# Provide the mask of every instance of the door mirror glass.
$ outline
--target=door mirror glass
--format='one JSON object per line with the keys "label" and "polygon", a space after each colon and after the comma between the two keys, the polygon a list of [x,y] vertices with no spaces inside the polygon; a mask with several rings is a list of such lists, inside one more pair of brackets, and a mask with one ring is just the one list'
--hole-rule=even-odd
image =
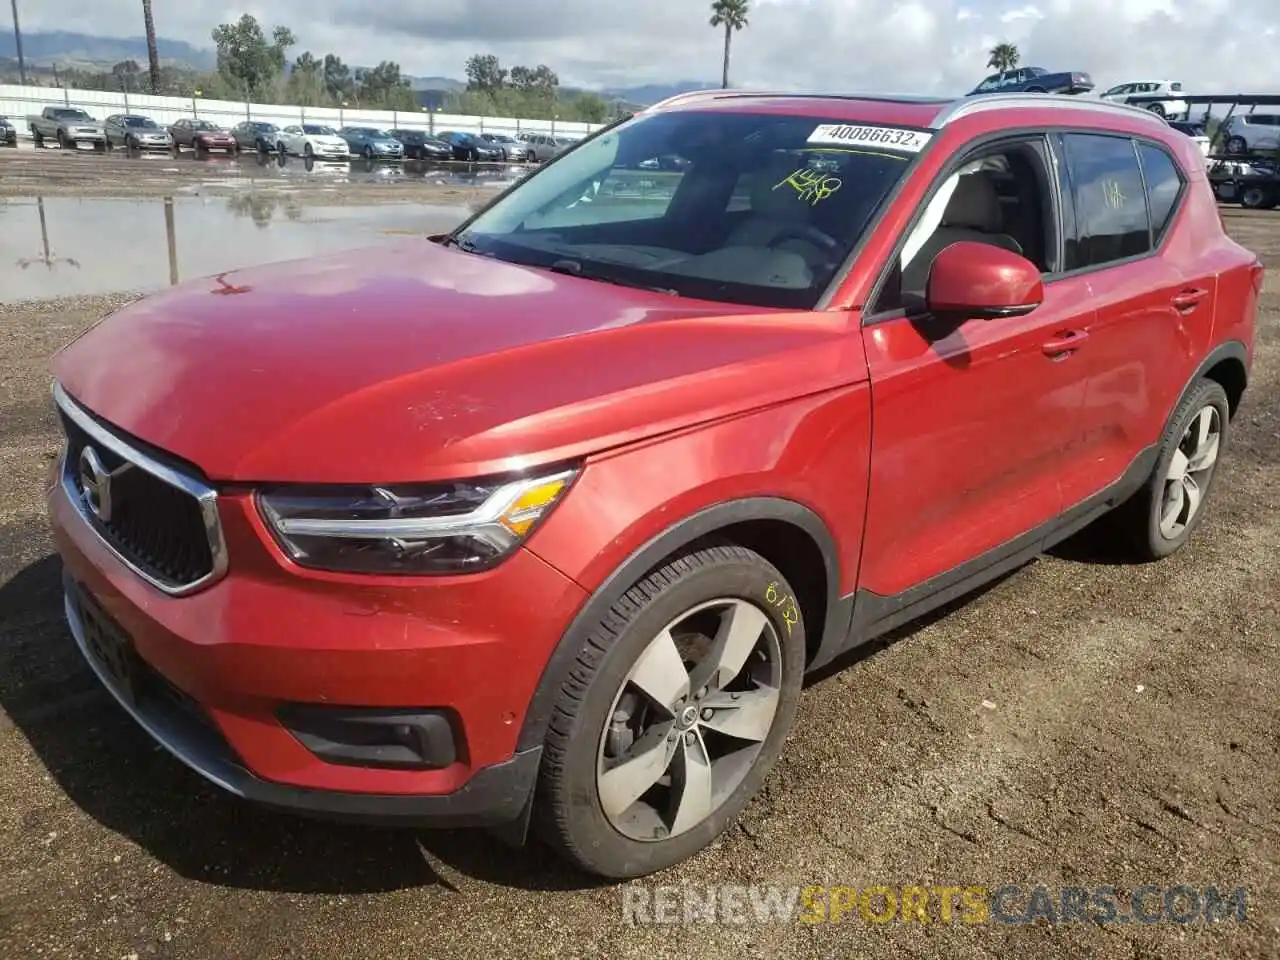
{"label": "door mirror glass", "polygon": [[1023,316],[1030,313],[1043,303],[1043,282],[1039,268],[1021,255],[994,245],[971,241],[958,241],[943,249],[932,262],[927,283],[927,308],[934,315],[988,319]]}

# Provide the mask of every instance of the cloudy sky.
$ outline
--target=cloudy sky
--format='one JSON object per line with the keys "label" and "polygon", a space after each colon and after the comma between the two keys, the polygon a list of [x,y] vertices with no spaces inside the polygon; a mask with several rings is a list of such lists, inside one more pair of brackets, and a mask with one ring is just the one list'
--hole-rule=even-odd
{"label": "cloudy sky", "polygon": [[[754,0],[748,29],[734,39],[733,85],[905,92],[967,91],[985,72],[986,50],[1000,39],[1018,44],[1025,64],[1091,72],[1099,85],[1137,79],[1176,79],[1205,92],[1261,92],[1274,85],[1279,0],[908,0]],[[285,24],[295,30],[301,50],[332,51],[359,65],[392,58],[410,74],[460,76],[466,57],[475,52],[495,52],[506,63],[548,63],[567,84],[597,87],[719,78],[721,35],[709,27],[706,0],[645,0],[630,5],[601,0],[265,0],[236,8],[214,0],[153,0],[157,33],[207,47],[212,26],[248,11],[266,25]],[[109,36],[136,36],[143,32],[138,0],[19,0],[25,31],[67,29]]]}

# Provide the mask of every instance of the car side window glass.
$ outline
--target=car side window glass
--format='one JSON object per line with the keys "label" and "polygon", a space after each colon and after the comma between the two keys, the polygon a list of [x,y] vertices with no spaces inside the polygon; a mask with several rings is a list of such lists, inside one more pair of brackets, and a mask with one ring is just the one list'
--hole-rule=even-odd
{"label": "car side window glass", "polygon": [[1147,191],[1152,231],[1155,245],[1159,243],[1171,220],[1183,187],[1183,178],[1174,160],[1163,150],[1153,145],[1140,143],[1138,149]]}
{"label": "car side window glass", "polygon": [[1067,270],[1098,266],[1146,253],[1151,249],[1151,235],[1146,198],[1134,143],[1126,137],[1075,133],[1063,135],[1063,146],[1076,218],[1076,235],[1067,247]]}
{"label": "car side window glass", "polygon": [[1051,179],[1039,141],[1017,141],[986,149],[950,175],[936,188],[902,246],[869,314],[878,314],[904,309],[910,311],[922,308],[933,259],[950,244],[960,241],[988,244],[1021,255],[1036,264],[1044,274],[1052,271],[1056,259],[1057,241],[1051,193]]}

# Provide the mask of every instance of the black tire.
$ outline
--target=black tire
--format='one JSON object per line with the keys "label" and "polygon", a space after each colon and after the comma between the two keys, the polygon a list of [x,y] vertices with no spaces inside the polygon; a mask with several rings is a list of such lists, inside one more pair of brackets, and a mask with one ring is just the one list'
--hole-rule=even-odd
{"label": "black tire", "polygon": [[[1155,561],[1171,555],[1182,548],[1203,519],[1223,455],[1229,441],[1230,425],[1229,402],[1223,386],[1214,381],[1202,378],[1191,389],[1172,417],[1161,441],[1159,456],[1149,479],[1140,491],[1105,518],[1106,526],[1131,558],[1140,562]],[[1207,406],[1216,411],[1219,434],[1217,456],[1204,482],[1199,485],[1201,498],[1199,507],[1175,536],[1167,538],[1160,530],[1161,510],[1170,467],[1191,424]]]}
{"label": "black tire", "polygon": [[68,140],[64,132],[60,130],[57,133],[57,141],[60,149],[69,149],[73,146],[72,142]]}
{"label": "black tire", "polygon": [[[728,828],[754,795],[776,761],[793,720],[801,691],[805,660],[804,621],[795,602],[780,607],[765,596],[792,598],[795,594],[781,573],[760,555],[735,545],[707,547],[678,557],[631,588],[591,632],[559,694],[549,725],[535,801],[535,822],[539,834],[554,850],[585,871],[619,880],[647,875],[694,856]],[[665,625],[699,605],[724,597],[744,599],[762,612],[780,642],[781,683],[777,709],[753,765],[720,806],[690,829],[666,839],[638,840],[624,835],[607,819],[600,802],[596,767],[606,723],[630,670]]]}
{"label": "black tire", "polygon": [[363,155],[368,162],[373,162],[375,156],[374,151],[371,145],[366,145]]}
{"label": "black tire", "polygon": [[1148,105],[1147,109],[1158,116],[1163,117],[1167,116],[1163,104],[1156,102]]}
{"label": "black tire", "polygon": [[287,156],[287,151],[283,142],[277,142],[275,150],[279,156],[283,157]]}
{"label": "black tire", "polygon": [[304,146],[304,158],[313,158],[314,152],[311,144],[307,143]]}
{"label": "black tire", "polygon": [[1034,93],[1043,94],[1047,92],[1044,87],[1033,86],[1026,89],[1025,92],[1030,93]]}
{"label": "black tire", "polygon": [[[199,159],[203,159],[207,156],[208,151],[204,141],[200,139],[193,140],[193,151],[195,156]],[[177,153],[178,149],[175,144],[175,153]]]}
{"label": "black tire", "polygon": [[1239,195],[1240,206],[1247,209],[1265,209],[1271,196],[1271,190],[1261,185],[1249,185],[1241,188]]}

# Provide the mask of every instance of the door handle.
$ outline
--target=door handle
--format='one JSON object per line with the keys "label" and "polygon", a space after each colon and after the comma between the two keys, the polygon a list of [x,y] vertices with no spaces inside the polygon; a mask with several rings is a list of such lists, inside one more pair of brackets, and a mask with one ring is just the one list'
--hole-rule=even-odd
{"label": "door handle", "polygon": [[1199,288],[1188,288],[1175,295],[1172,299],[1173,306],[1180,312],[1188,312],[1196,308],[1208,294],[1207,290]]}
{"label": "door handle", "polygon": [[1088,338],[1089,334],[1084,330],[1064,331],[1054,338],[1042,344],[1042,350],[1045,355],[1053,359],[1061,359],[1077,350]]}

